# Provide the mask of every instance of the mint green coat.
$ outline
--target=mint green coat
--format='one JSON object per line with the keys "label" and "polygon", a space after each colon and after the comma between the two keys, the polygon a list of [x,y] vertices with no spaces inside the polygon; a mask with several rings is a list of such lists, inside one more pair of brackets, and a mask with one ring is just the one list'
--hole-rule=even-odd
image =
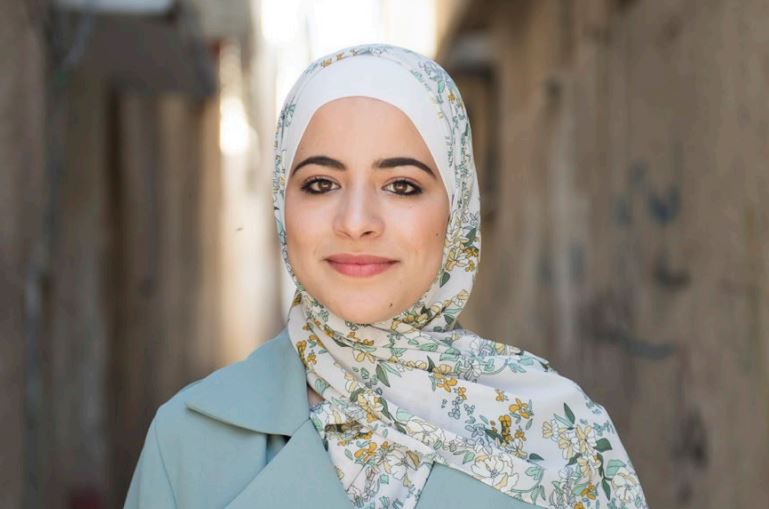
{"label": "mint green coat", "polygon": [[[160,407],[150,425],[124,504],[124,509],[205,508],[250,509],[273,508],[352,508],[317,432],[310,420],[304,369],[284,329],[280,334],[255,350],[245,360],[231,364],[185,387]],[[536,509],[533,505],[516,500],[464,474],[435,463],[416,508],[421,509],[481,508]]]}

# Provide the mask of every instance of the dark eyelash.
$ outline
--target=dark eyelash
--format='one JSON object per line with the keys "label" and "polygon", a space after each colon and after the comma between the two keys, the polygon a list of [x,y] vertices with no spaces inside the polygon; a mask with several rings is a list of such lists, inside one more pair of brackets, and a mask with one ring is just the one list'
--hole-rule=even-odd
{"label": "dark eyelash", "polygon": [[315,195],[324,194],[329,191],[318,191],[311,189],[311,185],[317,182],[333,182],[328,179],[320,177],[312,177],[302,184],[303,185],[299,188],[306,193]]}
{"label": "dark eyelash", "polygon": [[411,181],[406,179],[398,179],[388,184],[388,186],[392,184],[403,183],[410,185],[413,189],[412,191],[404,193],[393,193],[400,196],[405,196],[405,197],[417,195],[422,193],[422,189],[418,185]]}
{"label": "dark eyelash", "polygon": [[[321,177],[312,177],[302,184],[300,188],[303,191],[309,194],[317,195],[326,193],[329,191],[317,191],[312,189],[311,186],[317,182],[332,182],[331,180]],[[399,179],[387,184],[388,186],[394,184],[405,183],[411,186],[413,190],[409,192],[392,192],[397,195],[405,197],[417,195],[423,192],[419,185],[407,179]]]}

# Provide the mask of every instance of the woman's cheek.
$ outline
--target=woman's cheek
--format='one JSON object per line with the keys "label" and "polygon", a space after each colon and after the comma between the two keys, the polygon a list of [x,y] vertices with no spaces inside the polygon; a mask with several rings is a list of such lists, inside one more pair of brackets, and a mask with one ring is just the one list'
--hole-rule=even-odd
{"label": "woman's cheek", "polygon": [[442,212],[442,208],[433,203],[429,203],[429,206],[419,207],[415,207],[411,210],[408,218],[399,223],[403,225],[402,235],[408,238],[410,243],[427,257],[435,250],[437,246],[442,246],[443,244],[447,224]]}
{"label": "woman's cheek", "polygon": [[285,223],[287,237],[288,257],[290,263],[297,275],[302,272],[308,255],[309,255],[308,248],[311,247],[313,241],[312,236],[315,229],[312,224],[308,224],[308,221],[313,221],[311,215],[307,213],[308,208],[300,196],[287,196]]}
{"label": "woman's cheek", "polygon": [[296,255],[305,264],[308,258],[312,258],[318,247],[318,237],[324,235],[324,231],[320,227],[324,222],[318,218],[318,214],[313,214],[311,207],[298,207],[289,225],[290,229],[289,231],[293,231],[292,237],[297,249]]}

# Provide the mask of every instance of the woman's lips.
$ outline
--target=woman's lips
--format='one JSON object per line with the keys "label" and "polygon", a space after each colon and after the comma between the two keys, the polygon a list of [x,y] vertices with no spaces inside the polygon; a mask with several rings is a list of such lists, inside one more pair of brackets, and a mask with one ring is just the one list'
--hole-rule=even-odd
{"label": "woman's lips", "polygon": [[336,254],[325,259],[337,271],[345,275],[356,277],[366,277],[375,275],[384,272],[394,265],[398,261],[386,258],[370,255]]}

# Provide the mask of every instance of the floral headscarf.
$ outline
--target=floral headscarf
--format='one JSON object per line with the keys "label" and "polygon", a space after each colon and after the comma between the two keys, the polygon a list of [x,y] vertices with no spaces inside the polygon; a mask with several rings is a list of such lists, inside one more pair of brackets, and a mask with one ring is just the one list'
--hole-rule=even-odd
{"label": "floral headscarf", "polygon": [[[390,45],[372,44],[347,48],[311,63],[291,90],[281,111],[276,132],[273,189],[274,208],[283,258],[297,288],[288,318],[288,336],[305,365],[308,383],[324,400],[311,408],[311,418],[325,444],[343,487],[356,508],[414,508],[434,462],[456,469],[508,495],[542,508],[647,508],[635,470],[605,409],[590,399],[575,383],[557,373],[546,360],[516,347],[486,339],[457,326],[457,319],[470,294],[480,258],[479,199],[468,117],[458,89],[447,73],[435,62],[412,51]],[[450,210],[441,266],[429,290],[409,308],[388,320],[371,324],[350,323],[332,313],[304,289],[288,262],[284,216],[286,179],[300,139],[315,110],[329,101],[347,96],[368,96],[386,101],[402,110],[418,129],[435,160],[449,196]]]}

